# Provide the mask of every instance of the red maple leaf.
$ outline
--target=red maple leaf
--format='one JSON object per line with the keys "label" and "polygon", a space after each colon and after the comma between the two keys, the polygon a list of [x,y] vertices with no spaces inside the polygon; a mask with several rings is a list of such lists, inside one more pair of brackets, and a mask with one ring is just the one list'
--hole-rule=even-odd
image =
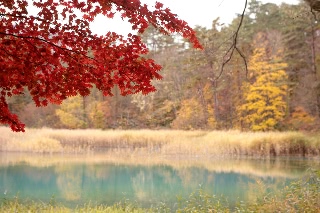
{"label": "red maple leaf", "polygon": [[[103,36],[93,35],[88,24],[99,14],[112,18],[114,13],[114,9],[128,19],[134,29],[143,32],[150,24],[165,33],[179,33],[189,40],[195,48],[201,48],[194,31],[167,8],[163,10],[163,5],[157,1],[154,11],[150,10],[138,0],[127,1],[123,0],[103,0],[83,1],[71,0],[49,1],[35,0],[31,3],[40,10],[36,15],[28,15],[27,6],[32,1],[24,0],[2,0],[0,4],[0,119],[0,123],[9,125],[13,131],[24,131],[24,125],[19,121],[18,117],[10,112],[6,99],[7,96],[22,94],[22,88],[28,89],[37,106],[46,106],[48,102],[59,104],[68,97],[79,94],[84,96],[90,94],[90,88],[94,85],[106,95],[112,95],[111,90],[115,85],[119,86],[122,95],[131,94],[141,92],[145,94],[156,90],[151,83],[152,79],[161,79],[159,72],[161,67],[152,60],[144,58],[143,55],[147,53],[147,49],[138,36],[129,34],[127,40],[112,31]],[[80,18],[75,12],[75,7],[82,13]],[[88,49],[92,52],[93,56],[88,56]]]}

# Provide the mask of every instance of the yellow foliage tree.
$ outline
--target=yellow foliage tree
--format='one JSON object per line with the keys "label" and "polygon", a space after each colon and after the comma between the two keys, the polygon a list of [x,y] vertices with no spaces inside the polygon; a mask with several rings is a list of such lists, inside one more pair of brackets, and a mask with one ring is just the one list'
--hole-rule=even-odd
{"label": "yellow foliage tree", "polygon": [[205,116],[203,111],[202,106],[196,98],[193,98],[182,101],[181,106],[181,107],[176,118],[172,123],[172,127],[178,129],[198,129],[202,127],[206,122]]}
{"label": "yellow foliage tree", "polygon": [[104,129],[108,127],[108,123],[110,119],[111,115],[111,111],[110,107],[109,102],[106,101],[102,102],[95,101],[91,103],[89,109],[90,109],[89,116],[91,123],[92,127],[95,128]]}
{"label": "yellow foliage tree", "polygon": [[74,129],[79,128],[84,128],[88,125],[87,124],[85,120],[85,113],[83,105],[83,101],[82,97],[78,95],[78,96],[71,97],[64,101],[60,106],[60,108],[56,110],[56,114],[60,119],[61,123],[67,127],[68,128]]}
{"label": "yellow foliage tree", "polygon": [[315,128],[316,128],[316,119],[308,113],[307,113],[303,107],[296,107],[294,111],[292,113],[290,117],[287,121],[286,123],[288,128],[292,130],[311,130]]}
{"label": "yellow foliage tree", "polygon": [[288,77],[284,69],[287,67],[287,64],[281,62],[280,58],[275,57],[268,59],[264,48],[257,48],[254,52],[253,56],[249,63],[249,70],[255,79],[254,80],[253,84],[245,83],[244,88],[245,93],[244,95],[245,99],[243,104],[238,109],[240,119],[247,128],[254,131],[263,131],[274,130],[279,122],[283,120],[286,114],[287,106],[285,99],[287,92],[287,84],[286,84]]}

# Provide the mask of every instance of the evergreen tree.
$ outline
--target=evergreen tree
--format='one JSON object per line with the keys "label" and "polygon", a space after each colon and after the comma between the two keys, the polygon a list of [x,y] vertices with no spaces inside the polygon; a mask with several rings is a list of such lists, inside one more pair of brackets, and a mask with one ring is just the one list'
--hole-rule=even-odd
{"label": "evergreen tree", "polygon": [[290,84],[289,85],[290,96],[289,109],[290,113],[294,112],[295,109],[300,107],[304,108],[306,112],[314,116],[320,115],[318,111],[320,106],[317,99],[319,92],[317,89],[318,79],[315,61],[317,56],[315,51],[311,51],[315,49],[315,36],[316,34],[315,29],[319,28],[320,26],[314,18],[313,14],[310,12],[310,8],[306,3],[302,2],[297,5],[291,5],[285,4],[281,5],[280,10],[284,17],[283,27],[279,29],[283,33],[283,38],[282,42],[285,47],[285,60],[288,64],[287,73],[289,77]]}

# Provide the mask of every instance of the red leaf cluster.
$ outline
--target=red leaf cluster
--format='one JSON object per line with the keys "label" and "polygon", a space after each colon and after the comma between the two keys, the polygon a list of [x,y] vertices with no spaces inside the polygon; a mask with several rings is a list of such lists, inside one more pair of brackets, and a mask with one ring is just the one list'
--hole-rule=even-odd
{"label": "red leaf cluster", "polygon": [[[10,112],[6,99],[9,96],[21,94],[24,88],[28,89],[34,101],[37,106],[46,106],[48,102],[59,104],[69,96],[80,95],[85,96],[89,94],[90,88],[94,85],[106,95],[112,95],[111,89],[118,84],[122,95],[132,94],[139,92],[146,94],[155,90],[150,80],[162,78],[159,73],[161,67],[152,60],[143,57],[148,51],[146,47],[141,41],[139,36],[129,34],[127,40],[115,33],[110,32],[103,36],[93,35],[88,24],[100,13],[112,19],[114,12],[114,7],[123,17],[127,17],[133,28],[142,33],[151,24],[164,33],[180,33],[192,43],[194,47],[201,48],[194,31],[167,8],[163,8],[162,4],[157,2],[153,11],[150,10],[138,0],[93,0],[89,1],[71,0],[37,0],[33,1],[23,0],[2,0],[0,6],[0,123],[7,124],[15,131],[24,131],[24,125],[19,121],[18,117]],[[30,15],[27,10],[28,3],[31,3],[40,10],[36,15]],[[75,8],[82,13],[81,17],[75,13]]]}

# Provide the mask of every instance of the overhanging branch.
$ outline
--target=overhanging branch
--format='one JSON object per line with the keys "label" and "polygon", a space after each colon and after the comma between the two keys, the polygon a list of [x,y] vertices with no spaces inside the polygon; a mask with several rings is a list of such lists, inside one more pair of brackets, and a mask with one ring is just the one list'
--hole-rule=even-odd
{"label": "overhanging branch", "polygon": [[[223,58],[224,58],[224,60],[221,67],[219,75],[216,78],[217,81],[222,75],[224,70],[225,65],[229,63],[235,51],[238,53],[243,60],[245,65],[246,72],[246,76],[248,72],[248,67],[246,57],[238,47],[237,45],[239,33],[240,29],[242,25],[245,13],[247,7],[248,1],[246,0],[245,3],[245,5],[242,13],[241,16],[240,22],[235,32],[232,37],[233,37],[233,43],[225,54]],[[225,59],[226,58],[228,59]]]}

